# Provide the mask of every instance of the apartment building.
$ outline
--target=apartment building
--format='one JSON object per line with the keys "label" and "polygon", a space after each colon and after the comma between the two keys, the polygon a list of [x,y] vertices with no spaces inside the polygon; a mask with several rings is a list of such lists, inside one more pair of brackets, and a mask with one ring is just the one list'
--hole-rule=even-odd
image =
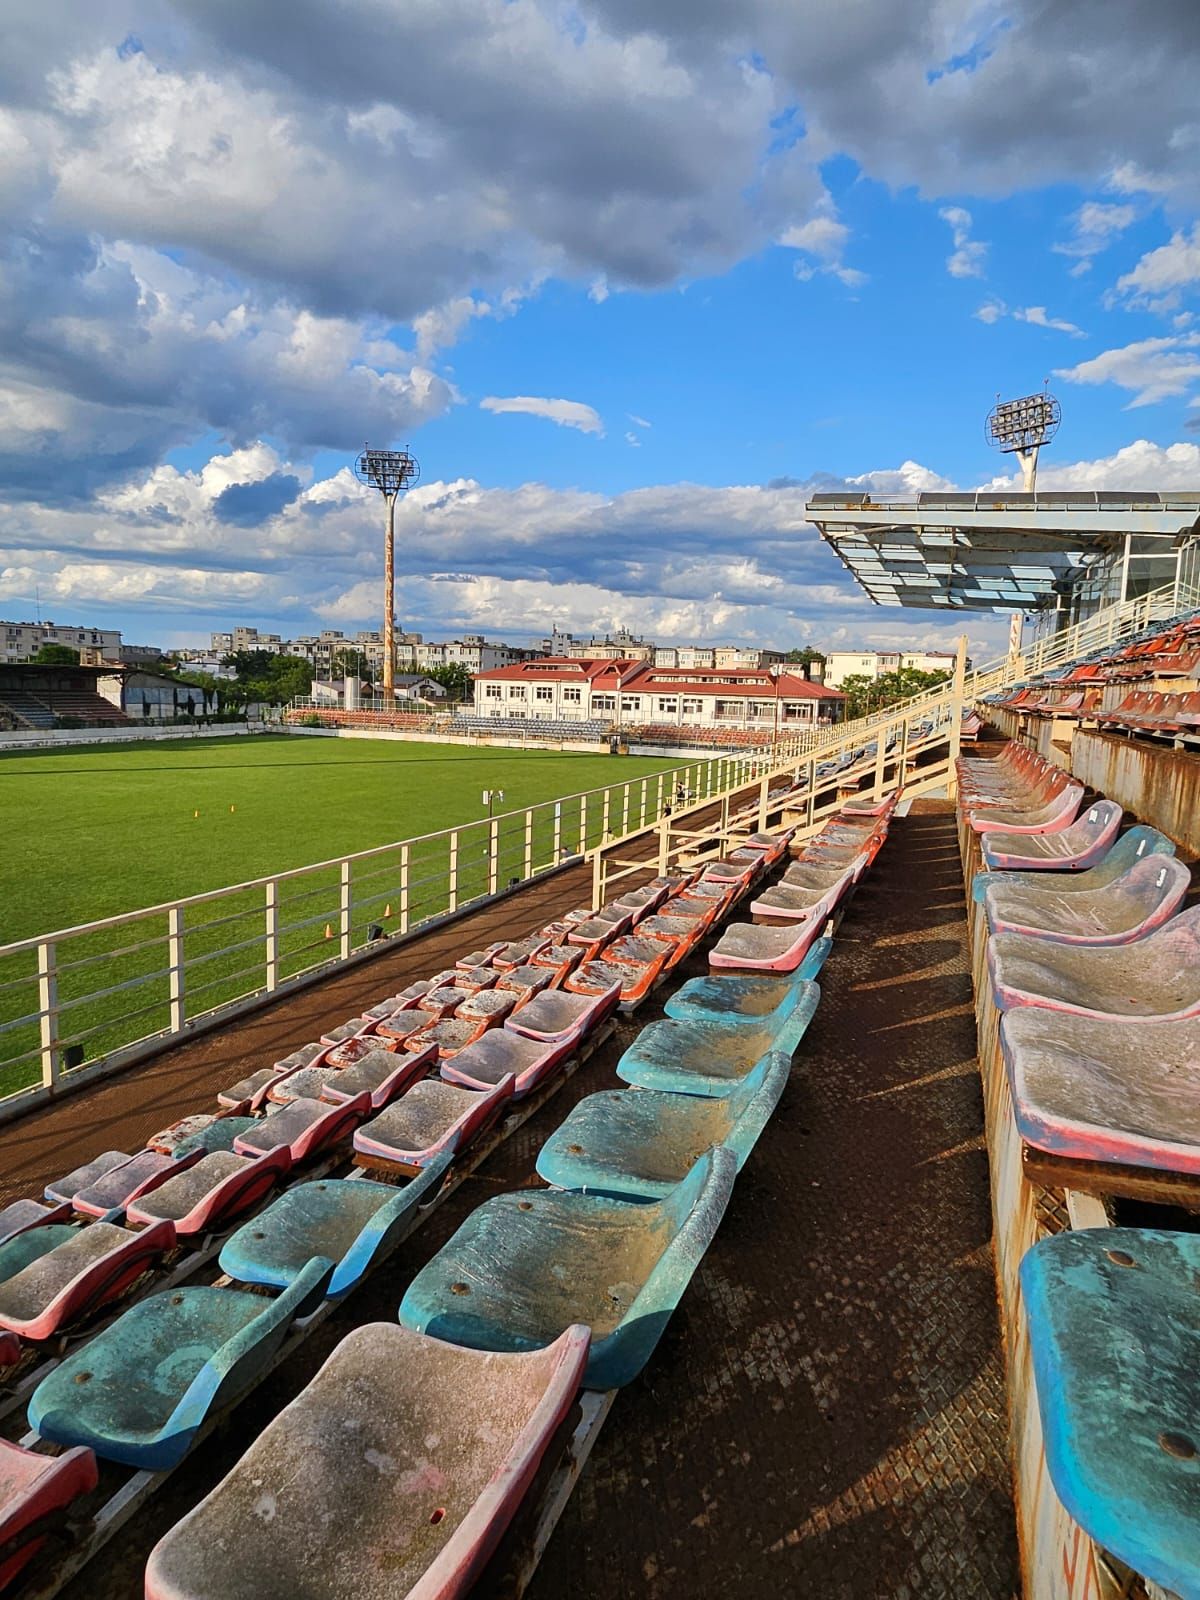
{"label": "apartment building", "polygon": [[955,653],[943,651],[877,651],[864,649],[860,650],[835,650],[827,652],[824,679],[825,685],[837,688],[851,676],[863,676],[873,679],[902,670],[914,670],[927,673],[941,672],[954,673]]}
{"label": "apartment building", "polygon": [[73,625],[57,625],[51,622],[0,622],[0,664],[17,664],[31,661],[45,645],[61,645],[81,652],[85,649],[100,651],[105,659],[116,659],[121,646],[121,631]]}

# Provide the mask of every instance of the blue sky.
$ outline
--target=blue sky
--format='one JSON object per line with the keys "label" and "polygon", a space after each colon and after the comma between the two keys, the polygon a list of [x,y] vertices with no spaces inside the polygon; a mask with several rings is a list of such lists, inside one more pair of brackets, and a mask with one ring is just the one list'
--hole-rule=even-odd
{"label": "blue sky", "polygon": [[[827,643],[944,641],[956,623],[869,607],[802,516],[807,492],[853,480],[878,491],[981,484],[1008,472],[982,438],[990,403],[1051,383],[1065,414],[1041,481],[1111,488],[1200,487],[1199,120],[1193,106],[1200,12],[1179,0],[1147,0],[1132,31],[1116,8],[1043,1],[833,0],[375,0],[296,0],[285,31],[267,0],[81,0],[66,31],[31,0],[19,0],[14,50],[0,67],[0,416],[0,614],[105,623],[138,640],[187,644],[240,620],[287,633],[376,625],[380,600],[379,508],[345,471],[361,442],[411,444],[424,480],[400,511],[399,606],[402,621],[432,635],[474,630],[516,638],[627,625],[661,637]],[[976,651],[1001,640],[1006,624],[984,614],[966,621]]]}

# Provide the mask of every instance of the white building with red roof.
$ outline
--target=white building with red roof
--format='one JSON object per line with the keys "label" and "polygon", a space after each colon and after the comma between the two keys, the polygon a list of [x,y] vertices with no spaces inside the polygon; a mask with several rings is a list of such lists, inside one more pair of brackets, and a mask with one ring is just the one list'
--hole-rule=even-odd
{"label": "white building with red roof", "polygon": [[845,697],[839,692],[786,671],[765,669],[660,667],[646,662],[555,658],[522,662],[476,676],[474,683],[474,714],[500,720],[604,721],[626,729],[653,727],[760,730],[765,733],[842,719]]}

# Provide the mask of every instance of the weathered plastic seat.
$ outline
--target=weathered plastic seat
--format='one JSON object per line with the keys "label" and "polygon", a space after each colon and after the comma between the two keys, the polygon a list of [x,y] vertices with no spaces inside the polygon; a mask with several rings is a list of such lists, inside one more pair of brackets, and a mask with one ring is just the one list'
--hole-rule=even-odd
{"label": "weathered plastic seat", "polygon": [[327,1063],[323,1065],[303,1067],[276,1079],[267,1087],[266,1099],[273,1104],[285,1105],[296,1099],[319,1099],[326,1084],[329,1080],[338,1076],[341,1069],[334,1065]]}
{"label": "weathered plastic seat", "polygon": [[1180,907],[1191,885],[1191,871],[1175,857],[1147,856],[1136,862],[1122,877],[1099,890],[1059,894],[1052,879],[1033,888],[1009,889],[1002,880],[989,887],[984,903],[991,933],[1008,932],[1073,944],[1114,945],[1137,941],[1167,921]]}
{"label": "weathered plastic seat", "polygon": [[5,1590],[43,1546],[47,1538],[64,1525],[74,1501],[97,1487],[98,1473],[94,1455],[87,1449],[72,1449],[57,1457],[35,1452],[0,1438],[0,1564],[0,1590]]}
{"label": "weathered plastic seat", "polygon": [[329,1179],[297,1185],[278,1196],[266,1210],[241,1226],[223,1245],[219,1259],[222,1270],[241,1283],[284,1289],[299,1279],[314,1254],[335,1264],[326,1292],[328,1299],[339,1300],[356,1287],[376,1263],[390,1253],[411,1228],[421,1204],[434,1198],[454,1153],[444,1150],[403,1187],[354,1179]]}
{"label": "weathered plastic seat", "polygon": [[205,1155],[193,1166],[132,1203],[126,1213],[129,1222],[142,1225],[161,1220],[171,1220],[179,1238],[190,1238],[223,1228],[239,1214],[266,1197],[270,1191],[291,1169],[290,1151],[286,1145],[256,1158],[221,1150]]}
{"label": "weathered plastic seat", "polygon": [[827,900],[814,907],[812,914],[803,921],[779,926],[763,926],[741,923],[730,926],[709,954],[709,965],[714,969],[750,970],[787,973],[795,971],[824,928],[830,907]]}
{"label": "weathered plastic seat", "polygon": [[798,860],[791,863],[785,871],[780,881],[780,885],[804,889],[812,893],[835,890],[847,880],[851,873],[851,868],[805,860]]}
{"label": "weathered plastic seat", "polygon": [[[258,1068],[228,1087],[217,1092],[217,1101],[219,1105],[233,1112],[241,1113],[247,1108],[264,1100],[271,1085],[302,1065],[312,1064],[305,1062],[287,1066],[275,1065]],[[323,1046],[317,1054],[324,1055]]]}
{"label": "weathered plastic seat", "polygon": [[1085,792],[1084,785],[1070,781],[1047,803],[1028,808],[996,806],[967,810],[967,823],[975,832],[998,831],[1018,835],[1029,835],[1055,832],[1065,828],[1074,821]]}
{"label": "weathered plastic seat", "polygon": [[509,941],[502,940],[494,942],[486,947],[472,951],[457,959],[456,966],[459,970],[468,970],[481,967],[489,967],[496,952],[504,948]]}
{"label": "weathered plastic seat", "polygon": [[0,1245],[31,1228],[50,1223],[61,1223],[70,1219],[73,1210],[69,1202],[47,1205],[32,1199],[24,1198],[11,1203],[0,1211]]}
{"label": "weathered plastic seat", "polygon": [[89,1187],[108,1173],[121,1167],[134,1158],[129,1153],[109,1151],[101,1154],[62,1177],[47,1184],[43,1191],[45,1199],[55,1204],[72,1203],[76,1194],[82,1189]]}
{"label": "weathered plastic seat", "polygon": [[[1041,887],[1049,880],[1060,895],[1102,888],[1122,877],[1134,862],[1150,854],[1175,855],[1175,844],[1158,830],[1140,825],[1131,828],[1106,850],[1093,865],[1080,870],[1045,861],[1042,869],[1023,871],[1006,869],[976,872],[972,884],[972,900],[982,904],[988,887],[1000,883],[1012,888]],[[1058,871],[1058,877],[1048,880],[1041,875],[1045,867]]]}
{"label": "weathered plastic seat", "polygon": [[177,1158],[144,1149],[121,1166],[113,1169],[77,1192],[72,1201],[73,1209],[82,1215],[100,1217],[116,1210],[124,1209],[130,1202],[199,1159],[196,1153]]}
{"label": "weathered plastic seat", "polygon": [[321,1043],[327,1047],[336,1045],[357,1037],[370,1029],[372,1019],[362,1015],[356,1016],[328,1029],[321,1034]]}
{"label": "weathered plastic seat", "polygon": [[1039,834],[1029,834],[987,830],[980,835],[983,863],[987,869],[1038,871],[1081,871],[1096,865],[1110,849],[1117,837],[1122,817],[1122,808],[1112,801],[1097,801],[1065,829]]}
{"label": "weathered plastic seat", "polygon": [[466,991],[451,983],[443,983],[429,990],[418,1001],[415,1009],[422,1013],[431,1013],[438,1017],[452,1015],[467,997]]}
{"label": "weathered plastic seat", "polygon": [[243,1132],[254,1125],[258,1119],[248,1116],[227,1115],[216,1118],[197,1133],[187,1136],[176,1148],[175,1154],[180,1157],[198,1149],[206,1154],[221,1152],[232,1152],[236,1138]]}
{"label": "weathered plastic seat", "polygon": [[365,1092],[369,1097],[371,1111],[379,1111],[405,1094],[434,1064],[437,1055],[431,1046],[425,1053],[399,1054],[381,1050],[374,1050],[354,1064],[329,1078],[320,1087],[319,1099],[332,1104],[346,1104]]}
{"label": "weathered plastic seat", "polygon": [[1200,1548],[1196,1536],[1196,1458],[1200,1448],[1200,1240],[1194,1235],[1124,1227],[1064,1232],[1039,1242],[1022,1260],[1021,1277],[1049,1476],[1066,1510],[1093,1540],[1137,1573],[1184,1600],[1200,1595]]}
{"label": "weathered plastic seat", "polygon": [[[828,915],[850,886],[853,876],[852,869],[808,867],[814,876],[834,880],[820,887],[808,887],[786,880],[767,889],[749,904],[750,914],[791,921],[801,921],[818,914]],[[809,866],[806,862],[795,866]]]}
{"label": "weathered plastic seat", "polygon": [[668,1017],[679,1020],[716,1020],[730,1025],[743,1024],[753,1026],[773,1016],[781,1017],[802,1001],[806,992],[805,985],[818,976],[832,948],[832,940],[826,935],[816,941],[795,973],[783,977],[713,973],[690,980],[665,1002],[664,1011]]}
{"label": "weathered plastic seat", "polygon": [[1152,1016],[1164,1020],[1200,1015],[1200,906],[1181,913],[1146,937],[1129,944],[1101,947],[1072,945],[1016,934],[1000,933],[988,940],[988,960],[996,1006],[1003,1011],[1023,1004],[1128,1023]]}
{"label": "weathered plastic seat", "polygon": [[592,1330],[591,1350],[583,1381],[587,1388],[606,1389],[629,1383],[642,1370],[717,1228],[731,1193],[738,1163],[734,1153],[719,1146],[705,1153],[664,1200],[646,1204],[563,1191],[523,1190],[492,1199],[477,1208],[442,1249],[412,1281],[399,1309],[400,1323],[454,1343],[480,1349],[519,1351],[544,1347],[574,1322],[586,1323]]}
{"label": "weathered plastic seat", "polygon": [[451,1058],[459,1053],[490,1029],[490,1020],[444,1015],[439,1017],[431,1017],[426,1024],[403,1041],[403,1050],[410,1052],[435,1052],[435,1059],[440,1060]]}
{"label": "weathered plastic seat", "polygon": [[645,1027],[617,1062],[616,1073],[623,1081],[647,1089],[711,1097],[725,1097],[739,1087],[769,1052],[782,1053],[790,1059],[808,1027],[819,1000],[819,987],[811,982],[792,1009],[758,1019],[757,1025],[707,1020],[664,1018]]}
{"label": "weathered plastic seat", "polygon": [[494,988],[489,988],[478,992],[464,1000],[457,1012],[458,1019],[488,1022],[494,1026],[504,1019],[517,1003],[517,997],[514,993]]}
{"label": "weathered plastic seat", "polygon": [[1113,1024],[1109,1019],[1058,1014],[1035,1007],[1018,1007],[1001,1018],[1000,1041],[1011,1087],[1016,1123],[1023,1139],[1037,1149],[1076,1159],[1127,1164],[1200,1176],[1200,1018],[1171,1021],[1142,1020],[1137,1028]]}
{"label": "weathered plastic seat", "polygon": [[429,1019],[429,1012],[420,1010],[415,1002],[377,1023],[375,1035],[377,1049],[387,1041],[401,1042],[418,1029],[425,1026]]}
{"label": "weathered plastic seat", "polygon": [[523,965],[532,960],[541,949],[551,941],[545,936],[538,933],[525,939],[508,943],[496,952],[493,958],[493,966],[502,971]]}
{"label": "weathered plastic seat", "polygon": [[440,1078],[425,1079],[379,1115],[354,1131],[354,1151],[369,1164],[383,1162],[414,1170],[427,1166],[445,1151],[456,1157],[463,1152],[501,1115],[514,1090],[516,1078],[508,1072],[493,1086],[479,1090],[462,1088]]}
{"label": "weathered plastic seat", "polygon": [[314,1311],[325,1296],[332,1269],[330,1262],[313,1256],[282,1295],[272,1299],[223,1287],[191,1287],[158,1294],[133,1306],[82,1349],[59,1364],[35,1390],[27,1410],[30,1424],[44,1439],[58,1444],[89,1447],[100,1457],[148,1471],[167,1471],[183,1459],[209,1415],[229,1404],[265,1371],[294,1318]]}
{"label": "weathered plastic seat", "polygon": [[575,1401],[588,1350],[588,1328],[572,1326],[546,1350],[521,1355],[482,1353],[421,1336],[393,1323],[373,1323],[352,1332],[340,1343],[309,1385],[258,1437],[225,1479],[159,1542],[146,1569],[146,1600],[361,1600],[384,1594],[416,1600],[460,1600],[469,1593],[523,1500]]}
{"label": "weathered plastic seat", "polygon": [[785,1088],[791,1068],[790,1057],[770,1051],[727,1096],[707,1098],[652,1090],[619,1090],[597,1093],[582,1100],[539,1150],[537,1172],[548,1183],[560,1188],[639,1199],[664,1198],[709,1148],[722,1144],[734,1153],[740,1171]]}
{"label": "weathered plastic seat", "polygon": [[257,1121],[234,1140],[234,1152],[245,1155],[261,1155],[271,1150],[286,1147],[294,1165],[310,1158],[348,1135],[370,1111],[370,1096],[364,1093],[340,1105],[331,1105],[317,1100],[299,1099]]}
{"label": "weathered plastic seat", "polygon": [[518,1003],[550,985],[555,975],[550,967],[529,963],[509,970],[502,974],[497,987],[498,992],[512,994]]}
{"label": "weathered plastic seat", "polygon": [[147,1139],[145,1148],[169,1155],[176,1155],[180,1146],[198,1134],[203,1132],[217,1120],[217,1112],[201,1112],[182,1117],[167,1127],[158,1131]]}
{"label": "weathered plastic seat", "polygon": [[547,990],[538,994],[505,1022],[504,1029],[529,1038],[549,1042],[579,1039],[583,1033],[598,1025],[615,1007],[620,997],[620,989],[615,983],[611,988],[595,996],[575,994],[562,990]]}
{"label": "weathered plastic seat", "polygon": [[138,1233],[100,1220],[82,1228],[54,1224],[28,1230],[0,1247],[0,1327],[34,1341],[50,1338],[62,1327],[120,1295],[176,1241],[173,1224],[160,1221]]}
{"label": "weathered plastic seat", "polygon": [[489,1030],[465,1050],[439,1065],[439,1076],[447,1082],[471,1090],[486,1091],[494,1088],[509,1076],[513,1079],[512,1098],[524,1099],[563,1065],[578,1047],[580,1036],[573,1034],[549,1041],[524,1036],[506,1025],[499,1029]]}

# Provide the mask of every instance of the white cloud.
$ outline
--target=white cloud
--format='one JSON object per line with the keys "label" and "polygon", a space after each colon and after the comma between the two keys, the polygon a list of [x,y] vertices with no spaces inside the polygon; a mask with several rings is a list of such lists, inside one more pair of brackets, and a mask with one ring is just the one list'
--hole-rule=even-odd
{"label": "white cloud", "polygon": [[652,428],[652,423],[644,418],[632,413],[627,413],[628,418],[635,426],[645,430]]}
{"label": "white cloud", "polygon": [[1200,376],[1200,333],[1144,339],[1109,351],[1069,368],[1055,370],[1055,376],[1073,383],[1096,385],[1110,382],[1134,393],[1127,410],[1183,395]]}
{"label": "white cloud", "polygon": [[480,408],[498,414],[524,414],[544,418],[562,426],[603,437],[605,428],[599,413],[592,407],[584,403],[565,399],[524,396],[506,397],[489,396],[480,401]]}
{"label": "white cloud", "polygon": [[1141,301],[1154,300],[1157,308],[1172,309],[1178,302],[1178,291],[1200,283],[1200,224],[1193,224],[1190,234],[1185,230],[1175,232],[1168,243],[1144,254],[1132,270],[1118,279],[1117,292]]}
{"label": "white cloud", "polygon": [[822,198],[820,209],[805,222],[787,227],[780,236],[779,245],[800,252],[802,259],[795,264],[794,270],[797,277],[803,281],[809,280],[819,272],[833,275],[848,287],[858,287],[868,281],[866,274],[857,269],[845,266],[842,258],[850,237],[850,228],[837,217],[832,201],[827,195]]}
{"label": "white cloud", "polygon": [[940,209],[939,216],[951,227],[954,249],[946,261],[947,272],[954,278],[983,277],[987,253],[989,248],[987,243],[973,239],[971,235],[973,220],[971,213],[959,206],[950,206]]}
{"label": "white cloud", "polygon": [[641,442],[640,438],[632,431],[626,431],[625,436],[625,440],[631,447],[640,448]]}
{"label": "white cloud", "polygon": [[[1163,492],[1175,490],[1193,491],[1200,487],[1200,446],[1182,442],[1164,446],[1140,438],[1106,457],[1059,464],[1043,455],[1038,474],[1038,487],[1047,490],[1079,489],[1119,491],[1144,489],[1151,486]],[[998,490],[1021,490],[1022,474],[1018,473],[997,477],[980,487]]]}
{"label": "white cloud", "polygon": [[1066,319],[1051,317],[1044,306],[1031,306],[1023,308],[1009,308],[1003,300],[993,299],[986,302],[973,313],[974,317],[988,325],[993,325],[1007,317],[1026,324],[1079,337],[1085,337],[1084,331]]}
{"label": "white cloud", "polygon": [[1090,269],[1093,257],[1105,249],[1136,220],[1138,213],[1134,205],[1094,201],[1087,201],[1072,216],[1073,234],[1069,240],[1052,245],[1054,252],[1074,259],[1075,263],[1071,270],[1073,276],[1079,276]]}

